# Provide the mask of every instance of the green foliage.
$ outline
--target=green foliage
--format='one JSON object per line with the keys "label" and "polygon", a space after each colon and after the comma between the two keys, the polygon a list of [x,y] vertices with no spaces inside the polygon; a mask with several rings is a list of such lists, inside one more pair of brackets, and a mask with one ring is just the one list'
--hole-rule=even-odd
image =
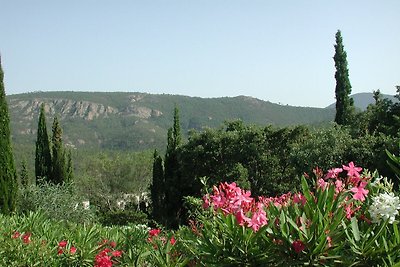
{"label": "green foliage", "polygon": [[53,121],[52,132],[52,175],[50,181],[56,184],[61,184],[67,181],[67,172],[66,167],[65,154],[62,139],[62,131],[57,117],[55,117]]}
{"label": "green foliage", "polygon": [[[181,235],[186,251],[201,266],[392,266],[400,263],[400,239],[398,221],[391,224],[385,219],[378,222],[372,221],[368,212],[373,200],[373,196],[383,193],[390,193],[392,187],[386,180],[382,181],[376,173],[372,174],[364,172],[361,179],[365,181],[370,181],[371,177],[377,178],[372,183],[368,183],[367,187],[369,191],[366,199],[362,201],[353,198],[351,189],[353,185],[344,179],[339,191],[336,178],[323,180],[326,184],[321,186],[319,179],[326,176],[318,171],[315,178],[302,177],[301,182],[302,190],[294,195],[289,193],[275,198],[263,198],[259,200],[266,214],[267,222],[255,232],[249,225],[239,223],[239,216],[229,212],[229,205],[235,206],[234,213],[238,209],[236,200],[243,198],[235,198],[233,192],[230,193],[214,190],[215,202],[210,198],[211,209],[208,213],[198,213],[195,223],[181,229]],[[232,203],[217,209],[214,205],[218,205],[222,201]],[[248,206],[242,202],[240,209]],[[249,215],[252,222],[259,222]],[[400,209],[397,205],[393,210]]]}
{"label": "green foliage", "polygon": [[155,149],[153,159],[153,164],[152,183],[150,187],[151,198],[152,202],[152,218],[158,222],[162,223],[164,207],[166,190],[163,165],[163,161],[161,157]]}
{"label": "green foliage", "polygon": [[140,152],[121,152],[109,151],[107,152],[81,155],[77,155],[78,159],[77,173],[74,180],[80,194],[86,197],[90,202],[91,206],[96,207],[96,215],[101,223],[108,224],[126,224],[138,222],[147,222],[147,216],[149,212],[149,202],[147,193],[151,182],[151,174],[152,154],[150,151]]}
{"label": "green foliage", "polygon": [[267,234],[265,228],[256,233],[250,228],[246,228],[238,226],[234,215],[218,215],[213,218],[205,217],[199,219],[202,224],[202,228],[200,233],[189,231],[186,232],[186,239],[184,240],[196,259],[200,262],[202,266],[268,266],[267,261],[269,254],[265,252],[270,251],[271,244],[264,240]]}
{"label": "green foliage", "polygon": [[[398,180],[400,180],[400,155],[398,156],[397,156],[394,154],[390,153],[390,151],[388,150],[386,150],[386,153],[389,158],[387,161],[387,162],[390,167],[394,172],[396,175]],[[399,144],[399,153],[400,151],[400,142]]]}
{"label": "green foliage", "polygon": [[[64,142],[77,148],[132,151],[153,150],[165,151],[166,141],[165,137],[173,119],[171,108],[178,102],[181,115],[180,121],[182,133],[186,136],[187,131],[191,129],[201,130],[205,127],[218,127],[226,120],[235,120],[240,119],[246,122],[262,125],[269,124],[280,126],[285,126],[301,124],[319,124],[325,122],[332,121],[334,117],[334,110],[330,109],[303,107],[296,107],[285,105],[280,105],[245,96],[216,98],[202,98],[163,94],[156,95],[133,92],[114,92],[110,93],[98,92],[36,92],[23,94],[13,95],[7,97],[10,103],[10,115],[13,122],[12,134],[17,145],[27,145],[35,142],[35,136],[28,133],[36,131],[37,119],[39,115],[38,101],[52,107],[47,114],[51,120],[57,115],[63,127]],[[85,117],[93,110],[79,110],[81,103],[86,102],[92,106],[102,105],[106,108],[113,109],[116,113],[110,113],[89,119]],[[28,112],[27,106],[30,110],[27,117],[21,115]],[[33,121],[26,118],[30,116],[34,117]],[[65,109],[68,103],[70,109]]]}
{"label": "green foliage", "polygon": [[45,112],[44,107],[44,103],[42,103],[40,107],[40,111],[38,124],[37,131],[37,136],[35,154],[35,176],[37,180],[43,179],[50,182],[52,175],[52,161],[50,147],[50,143],[47,131]]}
{"label": "green foliage", "polygon": [[183,189],[185,186],[182,180],[182,176],[180,172],[180,163],[178,159],[178,149],[181,144],[182,137],[181,136],[181,131],[179,115],[179,110],[175,105],[173,125],[168,131],[167,140],[167,146],[164,163],[165,196],[165,200],[163,204],[163,219],[166,225],[176,229],[181,222],[180,214],[182,213],[183,199],[185,191]]}
{"label": "green foliage", "polygon": [[25,160],[22,160],[21,163],[21,167],[19,172],[19,176],[20,182],[22,187],[25,187],[33,183],[32,182],[30,179],[27,168],[27,164]]}
{"label": "green foliage", "polygon": [[[400,238],[398,221],[391,222],[386,220],[371,223],[370,207],[373,203],[373,197],[383,193],[392,194],[392,185],[385,180],[379,178],[366,186],[369,191],[364,201],[360,201],[352,197],[351,185],[337,192],[336,178],[324,180],[329,184],[322,186],[317,180],[325,176],[317,171],[315,179],[301,177],[301,191],[296,196],[303,200],[296,200],[295,195],[287,194],[283,197],[261,199],[267,220],[257,231],[246,225],[240,225],[235,215],[211,208],[200,212],[201,199],[187,198],[187,206],[194,210],[190,227],[182,227],[176,232],[166,232],[159,229],[150,229],[144,225],[115,226],[105,227],[95,224],[69,222],[65,223],[51,219],[43,212],[31,212],[18,216],[8,216],[0,215],[0,266],[93,266],[101,258],[112,260],[112,266],[277,266],[398,266],[400,262]],[[360,178],[365,182],[378,177],[377,173],[371,174],[365,171]],[[228,203],[232,203],[230,196],[226,195]],[[300,248],[296,248],[295,242],[302,244]],[[352,209],[348,218],[348,207]],[[350,181],[342,178],[343,183]],[[397,219],[399,214],[393,214]],[[51,184],[52,187],[60,186]]]}
{"label": "green foliage", "polygon": [[107,226],[120,226],[136,224],[140,224],[147,225],[148,223],[147,215],[144,213],[140,211],[132,210],[112,210],[114,211],[109,211],[103,212],[97,216],[99,216],[99,221],[102,225]]}
{"label": "green foliage", "polygon": [[107,151],[103,152],[91,152],[76,156],[78,163],[75,182],[82,192],[89,197],[109,198],[105,196],[129,193],[140,194],[147,191],[151,182],[152,168],[152,155],[151,151],[135,152],[126,152]]}
{"label": "green foliage", "polygon": [[18,186],[17,182],[17,178],[11,144],[10,125],[10,121],[8,107],[6,100],[5,90],[3,81],[4,75],[1,64],[1,57],[0,59],[0,213],[8,214],[12,213],[15,209],[15,205],[17,194]]}
{"label": "green foliage", "polygon": [[[352,140],[351,136],[348,130],[342,127],[328,127],[323,129],[318,129],[310,132],[309,136],[302,142],[297,143],[291,153],[286,155],[290,155],[291,161],[299,173],[311,173],[313,169],[317,166],[325,171],[332,166],[340,166],[350,161],[349,160],[346,155],[351,146]],[[358,163],[357,159],[350,159],[353,160]]]}
{"label": "green foliage", "polygon": [[87,209],[83,206],[82,201],[88,200],[79,195],[75,185],[66,183],[67,184],[54,184],[43,181],[43,182],[37,185],[30,185],[21,189],[18,204],[18,211],[24,214],[29,214],[29,212],[40,212],[49,218],[61,221],[67,221],[80,223],[87,222],[92,222],[96,220],[95,215],[95,211],[92,209]]}
{"label": "green foliage", "polygon": [[[153,260],[150,253],[145,252],[153,248],[145,240],[148,234],[147,227],[134,226],[132,227],[104,227],[94,224],[77,224],[73,223],[65,224],[61,224],[57,221],[49,219],[41,213],[29,213],[28,215],[8,217],[0,215],[0,223],[2,227],[0,230],[0,266],[61,266],[65,267],[74,266],[94,266],[96,262],[96,257],[100,257],[105,250],[110,252],[106,255],[113,261],[113,266],[156,266],[149,263]],[[119,256],[113,252],[119,253],[124,252]],[[75,248],[75,253],[70,249]]]}
{"label": "green foliage", "polygon": [[74,180],[74,173],[73,168],[72,157],[71,150],[68,150],[68,152],[66,156],[66,161],[67,159],[66,166],[66,182],[70,182]]}
{"label": "green foliage", "polygon": [[351,93],[351,84],[350,84],[348,67],[347,58],[347,54],[344,49],[343,42],[340,29],[336,34],[335,54],[334,57],[336,71],[335,75],[336,83],[335,91],[336,99],[336,109],[335,122],[340,125],[346,125],[350,124],[352,120],[353,106],[353,100],[349,97]]}
{"label": "green foliage", "polygon": [[389,136],[398,136],[400,127],[400,103],[391,101],[390,99],[383,98],[379,90],[374,91],[374,95],[375,103],[368,106],[366,111],[358,114],[358,119],[353,122],[352,126],[353,130],[356,134],[361,135],[367,133],[375,135],[383,134]]}
{"label": "green foliage", "polygon": [[179,151],[179,157],[182,176],[185,180],[183,190],[186,195],[199,195],[201,187],[200,178],[208,176],[210,185],[225,181],[235,181],[250,187],[254,194],[274,195],[296,187],[296,170],[290,162],[290,153],[307,135],[308,130],[304,127],[274,128],[270,126],[264,128],[250,125],[246,127],[240,120],[226,123],[224,128],[214,129],[207,129],[201,132],[192,132],[186,144],[182,145]]}

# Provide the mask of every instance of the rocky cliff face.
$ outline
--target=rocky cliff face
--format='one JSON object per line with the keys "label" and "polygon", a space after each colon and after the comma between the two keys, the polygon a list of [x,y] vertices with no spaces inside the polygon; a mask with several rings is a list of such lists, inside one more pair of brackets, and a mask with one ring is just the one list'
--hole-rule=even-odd
{"label": "rocky cliff face", "polygon": [[[42,103],[44,104],[45,114],[47,118],[48,127],[50,126],[53,119],[56,115],[61,120],[61,124],[64,131],[63,136],[64,143],[71,148],[80,147],[88,145],[95,146],[103,146],[104,142],[115,143],[119,146],[121,145],[116,140],[131,133],[143,131],[145,134],[138,134],[136,142],[140,145],[154,142],[156,133],[155,134],[156,125],[142,126],[145,124],[149,124],[149,120],[162,116],[164,112],[147,107],[145,103],[141,102],[142,97],[139,95],[131,95],[123,104],[119,103],[119,108],[90,101],[77,101],[72,99],[62,98],[34,97],[30,99],[14,97],[9,99],[9,108],[12,121],[12,134],[15,142],[21,143],[25,142],[32,145],[35,141],[37,128],[37,121]],[[51,128],[47,128],[50,135],[51,135]],[[105,123],[103,119],[108,119]]]}
{"label": "rocky cliff face", "polygon": [[134,104],[135,101],[132,101],[132,104],[120,110],[114,107],[102,105],[102,104],[86,101],[75,101],[67,99],[54,99],[36,98],[31,100],[27,100],[11,99],[9,104],[11,110],[19,113],[20,117],[26,120],[32,120],[37,117],[40,109],[40,105],[44,102],[46,114],[52,117],[56,115],[62,119],[67,118],[82,118],[89,121],[98,118],[106,118],[111,115],[132,116],[145,119],[152,117],[158,117],[164,114],[160,111],[140,106]]}

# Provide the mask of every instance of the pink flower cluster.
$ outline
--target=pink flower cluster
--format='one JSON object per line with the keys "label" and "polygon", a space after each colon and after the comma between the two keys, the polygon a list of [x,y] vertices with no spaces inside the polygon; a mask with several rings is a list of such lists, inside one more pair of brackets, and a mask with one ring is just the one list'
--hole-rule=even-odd
{"label": "pink flower cluster", "polygon": [[[342,204],[345,210],[347,219],[351,219],[358,210],[362,207],[353,201],[349,201],[352,199],[357,201],[364,202],[369,191],[366,187],[370,178],[368,177],[361,177],[360,173],[363,169],[361,167],[357,167],[352,161],[347,165],[342,165],[342,168],[335,168],[328,170],[327,174],[323,175],[322,171],[314,171],[317,177],[316,188],[323,191],[332,186],[336,187],[335,188],[336,196],[341,192],[347,192],[351,193],[351,197],[346,196],[344,203]],[[348,172],[345,175],[344,171]]]}
{"label": "pink flower cluster", "polygon": [[[229,183],[225,182],[213,187],[212,194],[203,196],[203,207],[206,208],[212,207],[215,211],[220,211],[225,215],[231,214],[235,216],[239,225],[249,227],[255,232],[268,223],[268,219],[266,215],[266,211],[271,205],[279,209],[293,205],[305,206],[307,202],[306,197],[301,193],[288,193],[275,197],[260,197],[256,200],[251,197],[251,192],[241,189],[234,183]],[[349,220],[361,207],[361,202],[364,202],[369,192],[366,187],[370,178],[361,176],[362,167],[357,167],[352,161],[347,165],[342,165],[342,168],[331,168],[325,176],[321,169],[317,168],[313,171],[316,176],[315,188],[318,192],[309,192],[314,198],[315,202],[319,192],[326,190],[333,187],[335,191],[335,197],[338,197],[340,193],[345,193],[342,205],[346,213],[346,216]],[[292,248],[297,254],[306,249],[306,245],[300,240],[296,240],[292,242]],[[296,220],[299,227],[309,227],[310,222],[301,222],[302,217]],[[327,235],[327,240],[329,248],[333,246],[331,237]],[[268,218],[274,220],[275,225],[279,225],[279,218]]]}
{"label": "pink flower cluster", "polygon": [[[147,239],[148,242],[153,244],[153,247],[156,249],[158,249],[157,245],[154,241],[154,238],[157,238],[163,242],[161,243],[165,244],[167,241],[166,237],[162,236],[160,236],[161,230],[156,228],[157,229],[153,229],[149,230],[148,235],[149,235]],[[175,237],[173,236],[172,236],[169,241],[171,245],[175,245],[176,241]]]}
{"label": "pink flower cluster", "polygon": [[122,256],[122,251],[113,249],[116,247],[116,243],[113,241],[103,240],[99,245],[99,249],[103,249],[95,256],[95,262],[94,267],[112,267],[115,260],[114,258],[117,258]]}
{"label": "pink flower cluster", "polygon": [[[367,184],[367,178],[362,179],[360,175],[361,167],[356,167],[352,161],[347,165],[343,165],[342,168],[336,168],[329,170],[324,179],[320,178],[317,182],[318,186],[324,190],[329,183],[325,181],[330,179],[335,180],[334,184],[335,184],[337,194],[338,193],[345,189],[346,186],[351,187],[349,191],[353,193],[353,199],[363,202],[369,191],[365,188]],[[347,179],[344,181],[340,178],[340,174],[344,171],[347,171]]]}
{"label": "pink flower cluster", "polygon": [[307,199],[300,193],[297,193],[293,195],[290,192],[277,197],[258,197],[258,201],[251,197],[251,192],[244,190],[237,186],[235,182],[231,183],[226,182],[213,187],[213,193],[210,195],[205,195],[203,198],[203,207],[207,208],[211,206],[216,210],[221,210],[224,215],[233,214],[236,218],[239,225],[249,227],[253,229],[256,232],[263,226],[268,223],[265,210],[269,205],[273,205],[279,208],[283,206],[287,206],[292,202],[297,204],[304,205]]}
{"label": "pink flower cluster", "polygon": [[[58,243],[58,255],[62,255],[62,254],[66,253],[67,250],[66,249],[68,242],[67,240],[63,240]],[[77,250],[76,247],[72,246],[71,246],[69,250],[69,251],[69,253],[73,255],[74,254],[75,254]]]}
{"label": "pink flower cluster", "polygon": [[264,208],[264,204],[261,202],[257,202],[250,196],[252,192],[243,190],[234,183],[229,183],[225,182],[220,184],[218,187],[214,186],[213,189],[213,194],[204,196],[203,201],[203,207],[207,209],[210,205],[216,210],[221,210],[225,215],[230,214],[234,214],[239,224],[240,225],[250,227],[256,232],[257,231],[268,222]]}
{"label": "pink flower cluster", "polygon": [[15,231],[12,236],[12,239],[17,239],[21,238],[23,243],[25,244],[29,244],[31,241],[31,237],[32,233],[28,232],[25,232],[25,233],[21,235],[18,231]]}
{"label": "pink flower cluster", "polygon": [[[338,193],[343,191],[347,189],[352,195],[352,199],[362,202],[365,201],[367,194],[368,196],[369,190],[364,187],[366,187],[370,178],[366,177],[361,177],[360,173],[363,168],[355,166],[353,162],[351,162],[347,165],[342,165],[342,168],[335,168],[328,171],[324,178],[319,178],[317,182],[317,187],[319,187],[323,190],[334,181],[335,188],[335,192]],[[346,197],[346,201],[343,205],[346,213],[346,217],[349,219],[362,207],[352,202],[349,201],[349,197]],[[341,179],[340,175],[345,171],[347,171],[347,175]]]}
{"label": "pink flower cluster", "polygon": [[306,247],[304,243],[300,240],[295,240],[294,242],[293,240],[292,246],[293,250],[297,253],[299,253],[304,250],[305,250]]}

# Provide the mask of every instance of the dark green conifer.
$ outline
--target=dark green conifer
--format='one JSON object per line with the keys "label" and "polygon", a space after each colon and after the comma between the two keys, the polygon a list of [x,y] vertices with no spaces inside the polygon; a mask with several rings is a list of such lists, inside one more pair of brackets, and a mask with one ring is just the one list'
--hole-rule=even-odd
{"label": "dark green conifer", "polygon": [[29,185],[30,185],[30,181],[28,173],[26,160],[25,159],[21,161],[21,168],[19,173],[20,181],[22,186],[25,187]]}
{"label": "dark green conifer", "polygon": [[66,177],[67,173],[66,170],[66,166],[64,150],[62,140],[62,130],[59,123],[57,116],[53,119],[52,132],[52,170],[51,181],[55,184],[61,184],[66,181]]}
{"label": "dark green conifer", "polygon": [[165,213],[167,217],[167,225],[174,228],[178,226],[180,218],[178,217],[182,214],[183,200],[183,194],[181,180],[178,156],[177,150],[180,145],[182,140],[179,116],[179,110],[176,106],[174,109],[174,119],[173,126],[168,131],[167,149],[165,157],[164,172],[166,193],[165,194]]}
{"label": "dark green conifer", "polygon": [[153,174],[152,183],[150,187],[151,196],[152,202],[152,213],[153,219],[160,223],[163,223],[163,213],[164,209],[165,197],[166,190],[164,177],[163,160],[156,149],[153,156]]}
{"label": "dark green conifer", "polygon": [[349,73],[347,59],[347,54],[344,49],[343,40],[339,29],[336,34],[335,54],[334,57],[336,72],[335,71],[336,86],[335,90],[336,100],[336,111],[335,122],[340,125],[346,125],[350,124],[353,114],[354,109],[353,104],[353,100],[350,96],[351,92],[351,86],[349,78]]}
{"label": "dark green conifer", "polygon": [[50,146],[49,135],[48,137],[44,106],[43,102],[40,107],[40,111],[38,125],[36,145],[35,156],[35,176],[37,181],[42,179],[48,181],[49,181],[52,174],[52,163]]}
{"label": "dark green conifer", "polygon": [[67,157],[66,175],[66,181],[70,182],[73,181],[74,176],[73,169],[72,157],[71,150],[68,150]]}
{"label": "dark green conifer", "polygon": [[11,144],[10,123],[8,108],[5,92],[4,83],[3,81],[4,75],[1,64],[1,56],[0,59],[0,212],[4,214],[9,214],[15,210],[16,199],[18,187],[17,178]]}

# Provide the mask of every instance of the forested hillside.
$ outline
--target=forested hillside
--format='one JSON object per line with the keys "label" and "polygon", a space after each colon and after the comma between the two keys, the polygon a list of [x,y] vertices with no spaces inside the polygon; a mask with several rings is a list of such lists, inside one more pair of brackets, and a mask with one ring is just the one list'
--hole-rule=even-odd
{"label": "forested hillside", "polygon": [[245,96],[216,98],[204,98],[173,95],[156,95],[141,93],[115,92],[110,93],[90,92],[36,92],[8,96],[10,110],[12,134],[14,145],[29,144],[33,146],[36,135],[38,114],[40,105],[44,102],[46,115],[51,122],[53,116],[58,116],[63,126],[65,143],[74,148],[129,150],[142,150],[150,148],[164,148],[166,143],[165,137],[172,118],[172,112],[175,105],[179,107],[181,114],[181,122],[184,135],[191,129],[199,130],[205,127],[218,127],[225,121],[240,119],[247,123],[252,123],[262,125],[272,124],[278,126],[283,126],[305,124],[320,124],[333,120],[334,110],[304,107],[297,107],[280,105]]}

